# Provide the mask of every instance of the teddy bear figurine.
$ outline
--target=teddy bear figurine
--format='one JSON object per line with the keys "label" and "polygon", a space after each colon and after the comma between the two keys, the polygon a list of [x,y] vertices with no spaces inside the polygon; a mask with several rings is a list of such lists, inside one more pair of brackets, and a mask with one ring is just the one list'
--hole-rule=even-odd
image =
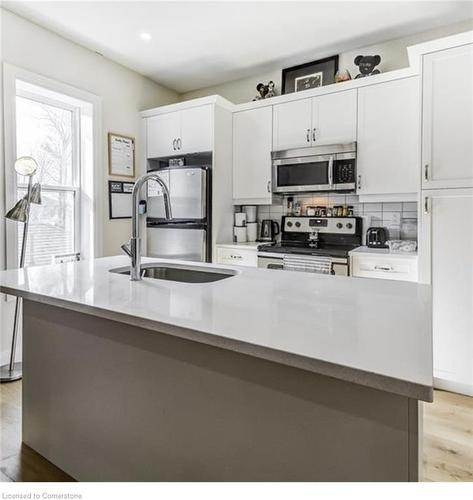
{"label": "teddy bear figurine", "polygon": [[381,57],[378,55],[370,56],[366,56],[358,55],[354,60],[354,64],[358,66],[360,73],[354,78],[360,78],[380,73],[379,69],[373,69],[378,65],[379,65],[381,61]]}
{"label": "teddy bear figurine", "polygon": [[255,96],[253,99],[253,101],[269,98],[275,96],[275,85],[273,81],[269,81],[267,85],[260,83],[256,86],[256,90],[258,91],[259,95]]}

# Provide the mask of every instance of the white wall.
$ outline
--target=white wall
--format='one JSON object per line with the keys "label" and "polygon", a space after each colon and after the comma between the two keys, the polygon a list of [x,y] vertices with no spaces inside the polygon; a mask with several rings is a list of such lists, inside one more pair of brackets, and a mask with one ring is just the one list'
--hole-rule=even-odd
{"label": "white wall", "polygon": [[[138,169],[143,159],[140,155],[143,138],[140,135],[141,120],[139,116],[140,110],[179,101],[178,94],[157,84],[146,78],[94,52],[65,39],[6,10],[0,9],[1,61],[14,65],[92,93],[102,98],[102,161],[97,167],[103,170],[103,255],[112,255],[120,253],[120,245],[129,238],[131,229],[129,220],[119,220],[109,221],[108,216],[108,198],[107,191],[108,171],[107,132],[112,131],[136,138],[136,160]],[[0,268],[4,269],[5,247],[4,236],[5,232],[3,215],[5,211],[4,192],[4,168],[12,168],[12,165],[4,165],[3,133],[1,128],[3,124],[3,105],[0,126]],[[11,323],[13,301],[5,303],[1,295],[0,300],[0,326],[1,330],[0,347],[1,355],[0,364],[6,363],[10,341]]]}
{"label": "white wall", "polygon": [[[358,74],[357,68],[352,62],[357,55],[371,55],[380,54],[382,61],[378,68],[383,72],[404,68],[408,66],[407,46],[416,44],[473,29],[473,19],[402,38],[388,41],[367,47],[357,48],[351,51],[340,54],[339,61],[339,68],[347,68],[353,78]],[[256,85],[260,82],[266,83],[270,80],[275,81],[277,94],[281,93],[281,67],[277,67],[266,72],[257,74],[251,77],[233,81],[181,94],[181,100],[186,100],[204,96],[218,94],[237,104],[250,101],[256,94]],[[289,66],[308,62],[303,60],[295,60]]]}
{"label": "white wall", "polygon": [[130,220],[116,220],[112,221],[108,220],[107,182],[108,178],[107,135],[109,131],[135,137],[137,153],[136,161],[138,167],[143,160],[140,156],[141,146],[139,110],[179,101],[178,94],[92,51],[63,38],[4,9],[1,24],[2,50],[2,61],[68,84],[102,97],[102,133],[103,161],[98,167],[104,171],[104,184],[103,188],[104,204],[103,235],[104,255],[112,255],[120,252],[120,246],[130,234]]}

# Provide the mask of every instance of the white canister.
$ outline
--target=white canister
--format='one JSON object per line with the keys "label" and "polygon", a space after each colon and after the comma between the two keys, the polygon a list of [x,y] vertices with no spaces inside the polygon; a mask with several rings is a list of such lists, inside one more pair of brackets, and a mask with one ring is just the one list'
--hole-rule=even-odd
{"label": "white canister", "polygon": [[245,226],[235,226],[234,229],[234,242],[241,243],[246,242],[247,240],[247,230]]}
{"label": "white canister", "polygon": [[257,231],[258,223],[256,222],[248,222],[246,226],[247,232],[247,241],[252,242],[256,241],[257,237]]}
{"label": "white canister", "polygon": [[249,223],[255,223],[257,219],[257,207],[253,205],[245,205],[247,206],[243,206],[243,210],[246,215],[246,222]]}
{"label": "white canister", "polygon": [[246,213],[242,212],[238,212],[234,214],[235,224],[235,226],[240,227],[245,227],[246,225]]}

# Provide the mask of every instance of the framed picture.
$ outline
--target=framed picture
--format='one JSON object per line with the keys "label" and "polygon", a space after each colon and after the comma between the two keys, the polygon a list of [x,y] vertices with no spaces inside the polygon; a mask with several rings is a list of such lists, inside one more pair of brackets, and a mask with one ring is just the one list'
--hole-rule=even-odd
{"label": "framed picture", "polygon": [[124,219],[132,217],[132,195],[134,184],[133,182],[109,181],[109,219]]}
{"label": "framed picture", "polygon": [[131,177],[135,177],[135,140],[134,138],[112,133],[108,133],[108,140],[109,166],[109,175],[114,176]]}
{"label": "framed picture", "polygon": [[335,83],[335,75],[338,70],[338,65],[339,55],[329,57],[289,68],[283,69],[282,74],[282,94],[285,94],[302,91]]}

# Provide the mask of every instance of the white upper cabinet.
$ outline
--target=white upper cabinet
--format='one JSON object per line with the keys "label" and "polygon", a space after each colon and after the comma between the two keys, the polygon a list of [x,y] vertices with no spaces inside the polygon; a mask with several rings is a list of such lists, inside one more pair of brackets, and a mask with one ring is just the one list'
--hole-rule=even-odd
{"label": "white upper cabinet", "polygon": [[473,189],[444,189],[424,190],[422,199],[421,232],[419,240],[420,274],[420,281],[432,285],[434,377],[438,379],[435,384],[439,387],[473,396],[473,267],[472,263],[473,249]]}
{"label": "white upper cabinet", "polygon": [[179,112],[172,112],[154,116],[147,119],[147,158],[155,158],[167,156],[171,156],[177,154],[177,139],[180,134],[180,117]]}
{"label": "white upper cabinet", "polygon": [[212,105],[206,105],[191,108],[181,111],[181,129],[179,147],[179,153],[190,153],[212,151],[213,147],[213,121],[214,109]]}
{"label": "white upper cabinet", "polygon": [[312,99],[302,99],[273,106],[274,107],[273,148],[276,151],[294,148],[306,147],[311,145],[312,137]]}
{"label": "white upper cabinet", "polygon": [[423,125],[422,178],[423,188],[473,187],[473,45],[470,44],[425,55],[423,61]]}
{"label": "white upper cabinet", "polygon": [[287,149],[350,142],[356,141],[357,131],[357,90],[349,90],[307,99],[303,99],[285,103],[274,106],[273,147],[274,151]]}
{"label": "white upper cabinet", "polygon": [[147,158],[154,158],[209,151],[213,150],[213,121],[214,109],[212,105],[204,105],[173,112],[152,116],[147,119]]}
{"label": "white upper cabinet", "polygon": [[411,77],[360,88],[358,92],[358,144],[357,163],[358,183],[357,192],[361,195],[398,194],[417,193],[419,185],[420,143],[420,83],[418,77]]}
{"label": "white upper cabinet", "polygon": [[234,113],[233,118],[233,196],[234,202],[258,204],[271,204],[272,200],[271,183],[272,119],[272,106]]}
{"label": "white upper cabinet", "polygon": [[357,133],[357,90],[351,90],[349,91],[339,92],[318,97],[312,99],[312,146],[322,145],[347,143],[356,141]]}

